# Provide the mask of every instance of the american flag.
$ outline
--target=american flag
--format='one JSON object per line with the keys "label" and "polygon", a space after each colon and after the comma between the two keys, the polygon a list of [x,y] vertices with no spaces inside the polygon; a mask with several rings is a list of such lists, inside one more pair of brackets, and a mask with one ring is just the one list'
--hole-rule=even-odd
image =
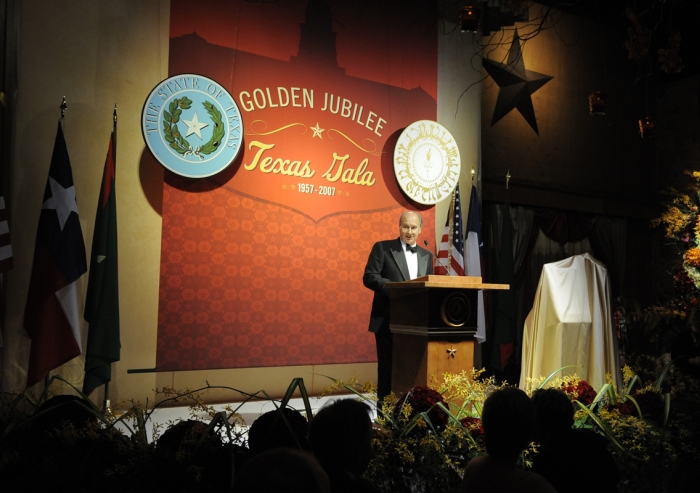
{"label": "american flag", "polygon": [[[464,264],[464,244],[462,234],[462,211],[458,184],[454,193],[453,209],[449,212],[437,256],[438,260],[433,271],[437,274],[448,275],[457,275],[461,276],[465,275]],[[451,233],[452,239],[451,244],[449,238]],[[450,223],[452,223],[452,227],[450,229]]]}
{"label": "american flag", "polygon": [[437,275],[448,275],[447,268],[449,260],[449,246],[450,224],[450,212],[449,209],[439,248],[436,261],[434,267],[434,273]]}

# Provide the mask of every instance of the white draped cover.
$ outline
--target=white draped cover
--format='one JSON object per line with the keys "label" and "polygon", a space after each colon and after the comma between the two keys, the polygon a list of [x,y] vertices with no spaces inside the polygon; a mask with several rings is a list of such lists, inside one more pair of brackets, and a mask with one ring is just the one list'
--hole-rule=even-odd
{"label": "white draped cover", "polygon": [[611,374],[618,389],[622,383],[616,337],[612,323],[610,285],[607,270],[604,265],[587,253],[544,265],[542,271],[533,306],[524,325],[520,387],[525,389],[527,377],[546,377],[565,366],[572,365],[577,367],[563,369],[557,376],[576,374],[582,379],[588,381],[597,392],[606,382],[606,374]]}

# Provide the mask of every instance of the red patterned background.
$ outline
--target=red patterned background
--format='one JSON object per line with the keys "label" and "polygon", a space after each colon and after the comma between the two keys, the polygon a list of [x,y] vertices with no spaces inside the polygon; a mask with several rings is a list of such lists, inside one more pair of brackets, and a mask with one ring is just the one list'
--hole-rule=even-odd
{"label": "red patterned background", "polygon": [[[221,11],[221,15],[196,16],[186,1],[174,0],[171,4],[171,40],[170,73],[197,72],[221,82],[237,100],[240,91],[258,87],[289,86],[296,76],[301,86],[341,94],[377,109],[388,120],[381,137],[373,137],[382,155],[369,160],[377,183],[372,188],[343,185],[349,192],[342,212],[325,197],[295,207],[281,177],[245,172],[242,165],[251,162],[252,150],[246,149],[228,169],[214,177],[201,180],[184,179],[166,171],[163,199],[163,222],[157,363],[158,371],[365,362],[376,361],[374,339],[367,329],[372,293],[363,287],[361,279],[368,252],[375,241],[398,237],[398,216],[404,208],[416,209],[397,189],[391,170],[392,147],[402,128],[416,119],[436,119],[436,22],[422,18],[416,7],[404,8],[402,15],[424,20],[412,23],[384,6],[368,7],[357,13],[342,2],[297,1],[271,4],[211,1],[197,4],[197,11]],[[284,49],[292,50],[287,60],[294,57],[300,45],[300,26],[313,15],[320,2],[333,11],[333,31],[337,33],[337,66],[316,65],[307,71],[285,61]],[[263,119],[273,129],[295,119],[310,127],[319,120],[322,127],[340,129],[359,143],[365,138],[358,124],[320,111],[318,107],[293,114],[269,111],[241,112],[246,129],[244,147],[260,136],[249,133],[252,121]],[[342,141],[312,139],[310,132],[297,137],[279,137],[276,148],[285,155],[295,153],[319,161]],[[371,64],[365,61],[367,36],[394,40],[377,46]],[[423,238],[435,237],[432,209],[424,209]],[[328,167],[319,163],[316,179]],[[269,40],[271,36],[283,37],[282,42]]]}

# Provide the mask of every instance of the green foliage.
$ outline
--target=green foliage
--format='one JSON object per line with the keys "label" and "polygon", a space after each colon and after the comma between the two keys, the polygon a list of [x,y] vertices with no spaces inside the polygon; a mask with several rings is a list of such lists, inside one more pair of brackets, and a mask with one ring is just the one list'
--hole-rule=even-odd
{"label": "green foliage", "polygon": [[673,339],[684,329],[689,312],[700,306],[700,171],[685,170],[684,182],[679,189],[672,188],[662,191],[668,198],[665,204],[665,209],[660,216],[651,222],[651,226],[664,228],[664,235],[667,242],[665,246],[669,256],[668,264],[663,267],[672,276],[673,286],[673,293],[667,293],[666,299],[661,299],[659,304],[645,309],[644,321],[645,331],[644,337],[646,342],[656,344],[659,353],[670,352]]}
{"label": "green foliage", "polygon": [[[247,452],[247,427],[238,413],[240,406],[252,399],[270,399],[264,391],[250,394],[228,387],[207,385],[195,390],[157,389],[160,401],[153,406],[132,402],[127,411],[117,416],[99,409],[74,388],[79,399],[49,408],[41,407],[51,396],[50,387],[37,400],[28,394],[0,394],[0,474],[6,491],[55,489],[61,485],[79,492],[97,491],[116,492],[162,489],[177,491],[229,491],[237,465]],[[620,492],[674,492],[694,483],[687,476],[700,470],[700,424],[696,418],[700,404],[699,382],[658,366],[650,369],[653,359],[638,358],[636,369],[623,368],[624,386],[619,390],[609,383],[595,393],[577,375],[535,379],[531,383],[535,389],[546,381],[548,386],[564,389],[576,405],[575,427],[590,429],[606,437],[621,474]],[[429,387],[417,387],[399,399],[393,395],[384,401],[378,412],[372,444],[374,456],[365,475],[381,492],[459,492],[466,462],[485,452],[480,419],[485,398],[497,387],[491,379],[481,379],[478,372],[446,375]],[[146,429],[158,407],[188,404],[192,419],[168,424],[161,428],[155,426],[150,440]],[[204,402],[203,394],[211,389],[227,389],[243,397],[243,402],[218,411]],[[375,405],[372,385],[333,379],[329,392],[349,391]],[[307,416],[311,417],[311,409],[302,378],[293,380],[282,402],[273,403],[283,408],[297,389],[304,400]],[[538,446],[534,444],[521,455],[520,466],[527,468]],[[58,420],[69,409],[81,419]],[[124,435],[115,425],[121,424],[129,431]]]}
{"label": "green foliage", "polygon": [[209,141],[202,146],[199,150],[199,153],[207,155],[215,151],[220,145],[225,133],[225,131],[221,113],[209,102],[205,101],[203,105],[213,121],[214,128],[212,136]]}
{"label": "green foliage", "polygon": [[181,134],[177,126],[183,109],[190,109],[192,101],[186,97],[173,99],[170,104],[168,110],[163,112],[164,118],[163,124],[164,126],[164,138],[169,144],[171,148],[181,155],[186,155],[192,152],[192,148],[188,142]]}
{"label": "green foliage", "polygon": [[[387,397],[378,410],[373,446],[374,456],[364,476],[381,492],[399,492],[439,491],[447,493],[460,491],[464,467],[471,458],[484,453],[483,434],[480,427],[481,408],[486,394],[496,387],[491,379],[481,381],[477,379],[479,371],[469,375],[464,372],[458,375],[445,374],[441,383],[434,382],[430,388],[418,387],[411,390],[420,396],[417,401],[409,394],[399,399],[393,394]],[[333,382],[327,393],[345,389],[376,406],[376,396],[367,385],[361,386],[355,381],[348,383],[329,377]],[[431,396],[442,396],[443,402],[437,399],[433,405]]]}
{"label": "green foliage", "polygon": [[195,155],[203,161],[204,155],[208,155],[218,149],[221,144],[225,134],[225,127],[221,112],[213,105],[208,101],[204,101],[202,104],[212,120],[213,130],[211,138],[205,144],[200,147],[193,147],[182,135],[179,130],[177,125],[180,121],[183,109],[190,109],[192,102],[188,97],[174,99],[170,104],[167,111],[162,112],[164,116],[163,125],[163,136],[173,150],[182,156]]}
{"label": "green foliage", "polygon": [[[597,391],[576,375],[560,376],[558,371],[549,376],[530,380],[529,389],[548,387],[560,388],[568,394],[576,409],[574,427],[589,429],[606,438],[621,475],[620,492],[678,492],[679,483],[690,484],[683,477],[689,465],[694,464],[689,470],[698,470],[700,455],[697,445],[700,437],[697,413],[700,406],[697,381],[673,373],[667,365],[650,370],[640,367],[638,372],[629,367],[623,368],[624,388],[619,390],[610,382]],[[490,379],[480,380],[478,371],[468,375],[464,372],[459,375],[445,374],[441,383],[431,383],[432,389],[440,394],[445,402],[437,402],[430,408],[417,411],[411,406],[409,398],[390,396],[378,410],[377,427],[373,444],[375,455],[365,476],[382,492],[459,491],[464,468],[470,459],[485,452],[480,426],[481,411],[487,395],[497,388]],[[368,387],[332,379],[331,393],[345,388],[370,401],[375,397],[366,398]],[[526,469],[537,452],[537,444],[533,444],[522,455],[519,462]],[[444,421],[435,418],[435,408],[448,415]]]}
{"label": "green foliage", "polygon": [[[607,438],[622,477],[619,488],[620,492],[668,492],[677,491],[683,470],[690,464],[700,465],[700,455],[696,444],[700,441],[700,435],[696,419],[689,417],[700,408],[700,395],[697,381],[672,372],[670,363],[661,367],[651,357],[638,357],[634,360],[635,368],[623,367],[624,390],[619,390],[609,383],[602,387],[591,404],[585,404],[577,400],[576,396],[569,394],[576,406],[575,427],[587,428],[599,433]],[[553,381],[554,386],[561,386],[560,382]]]}

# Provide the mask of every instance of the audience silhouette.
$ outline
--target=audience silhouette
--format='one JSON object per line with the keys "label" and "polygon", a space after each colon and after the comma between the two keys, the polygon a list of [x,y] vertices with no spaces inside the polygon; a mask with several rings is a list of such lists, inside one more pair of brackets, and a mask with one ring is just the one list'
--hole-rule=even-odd
{"label": "audience silhouette", "polygon": [[461,490],[468,493],[556,493],[555,489],[540,475],[520,469],[517,465],[518,457],[530,442],[534,431],[535,419],[533,405],[526,393],[516,387],[504,387],[493,392],[485,401],[482,413],[482,421],[487,455],[474,458],[467,464]]}
{"label": "audience silhouette", "polygon": [[236,477],[233,490],[236,493],[261,493],[274,492],[297,493],[331,493],[328,477],[314,457],[307,452],[284,447],[265,451],[252,458],[241,468]]}
{"label": "audience silhouette", "polygon": [[533,460],[533,471],[541,475],[554,486],[559,493],[574,493],[590,491],[590,482],[585,480],[577,480],[571,469],[571,465],[575,463],[578,470],[589,471],[596,476],[596,491],[602,493],[616,493],[619,479],[618,469],[607,447],[607,440],[594,432],[589,430],[572,428],[574,421],[574,409],[571,399],[561,390],[551,388],[535,390],[532,397],[536,417],[535,440],[541,445]]}
{"label": "audience silhouette", "polygon": [[324,406],[311,421],[309,429],[309,438],[313,452],[330,479],[331,493],[372,493],[377,491],[361,478],[369,464],[372,454],[371,442],[373,434],[372,424],[369,414],[371,410],[367,404],[353,399],[341,399]]}
{"label": "audience silhouette", "polygon": [[308,421],[302,414],[291,408],[286,407],[264,413],[253,422],[248,435],[248,444],[250,455],[254,456],[265,451],[277,448],[289,448],[309,451],[308,434]]}

